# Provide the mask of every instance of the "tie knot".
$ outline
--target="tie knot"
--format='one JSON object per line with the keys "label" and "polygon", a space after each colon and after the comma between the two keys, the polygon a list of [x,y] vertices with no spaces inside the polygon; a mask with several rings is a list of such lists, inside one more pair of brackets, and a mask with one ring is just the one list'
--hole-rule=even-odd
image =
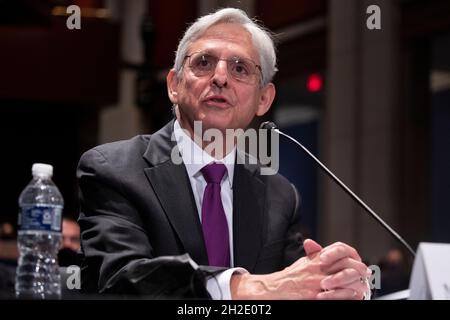
{"label": "tie knot", "polygon": [[226,168],[224,164],[216,163],[212,163],[202,168],[201,171],[207,183],[213,183],[220,184],[223,177],[226,171]]}

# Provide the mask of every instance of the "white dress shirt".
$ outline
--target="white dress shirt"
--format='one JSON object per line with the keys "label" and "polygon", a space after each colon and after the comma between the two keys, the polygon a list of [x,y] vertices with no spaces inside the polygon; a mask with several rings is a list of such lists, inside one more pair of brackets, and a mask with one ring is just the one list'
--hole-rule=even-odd
{"label": "white dress shirt", "polygon": [[[236,147],[227,155],[222,159],[216,159],[212,157],[193,141],[189,135],[182,129],[177,119],[174,123],[174,133],[175,139],[188,175],[191,185],[200,220],[202,219],[201,212],[204,193],[207,183],[200,170],[205,166],[211,163],[223,163],[227,169],[221,182],[221,198],[228,226],[230,255],[230,266],[234,267],[233,242],[233,222],[233,193],[232,189],[236,154]],[[242,268],[232,268],[218,274],[215,278],[207,279],[207,289],[213,299],[231,299],[230,282],[232,274],[236,272],[248,272]]]}

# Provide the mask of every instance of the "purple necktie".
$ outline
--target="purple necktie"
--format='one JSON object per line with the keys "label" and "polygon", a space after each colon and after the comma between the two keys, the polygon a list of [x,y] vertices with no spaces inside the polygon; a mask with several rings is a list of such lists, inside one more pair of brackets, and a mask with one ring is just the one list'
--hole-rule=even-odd
{"label": "purple necktie", "polygon": [[202,167],[201,171],[207,183],[203,196],[202,211],[202,228],[210,266],[217,266],[230,267],[230,258],[229,237],[227,221],[221,199],[221,181],[226,171],[226,165],[215,163]]}

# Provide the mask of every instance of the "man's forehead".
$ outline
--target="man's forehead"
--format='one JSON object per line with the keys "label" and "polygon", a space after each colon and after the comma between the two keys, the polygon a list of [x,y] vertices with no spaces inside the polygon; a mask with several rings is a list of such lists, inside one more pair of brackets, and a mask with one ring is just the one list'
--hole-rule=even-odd
{"label": "man's forehead", "polygon": [[220,23],[210,27],[195,41],[191,45],[191,50],[199,51],[208,51],[213,52],[216,50],[227,49],[231,51],[236,51],[235,54],[248,55],[253,58],[257,58],[257,51],[253,43],[251,35],[243,26],[237,24],[225,23]]}

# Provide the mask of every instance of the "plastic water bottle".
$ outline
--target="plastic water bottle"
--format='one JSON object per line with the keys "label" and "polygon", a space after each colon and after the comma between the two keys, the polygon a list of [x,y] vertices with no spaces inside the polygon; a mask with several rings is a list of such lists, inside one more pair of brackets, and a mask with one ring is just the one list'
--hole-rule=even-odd
{"label": "plastic water bottle", "polygon": [[16,296],[21,299],[61,299],[61,290],[60,275],[57,257],[61,242],[62,211],[64,202],[60,192],[51,179],[53,174],[53,166],[46,164],[35,163],[32,167],[33,179],[22,192],[19,198],[18,237],[19,259],[16,271],[16,279],[15,286]]}

